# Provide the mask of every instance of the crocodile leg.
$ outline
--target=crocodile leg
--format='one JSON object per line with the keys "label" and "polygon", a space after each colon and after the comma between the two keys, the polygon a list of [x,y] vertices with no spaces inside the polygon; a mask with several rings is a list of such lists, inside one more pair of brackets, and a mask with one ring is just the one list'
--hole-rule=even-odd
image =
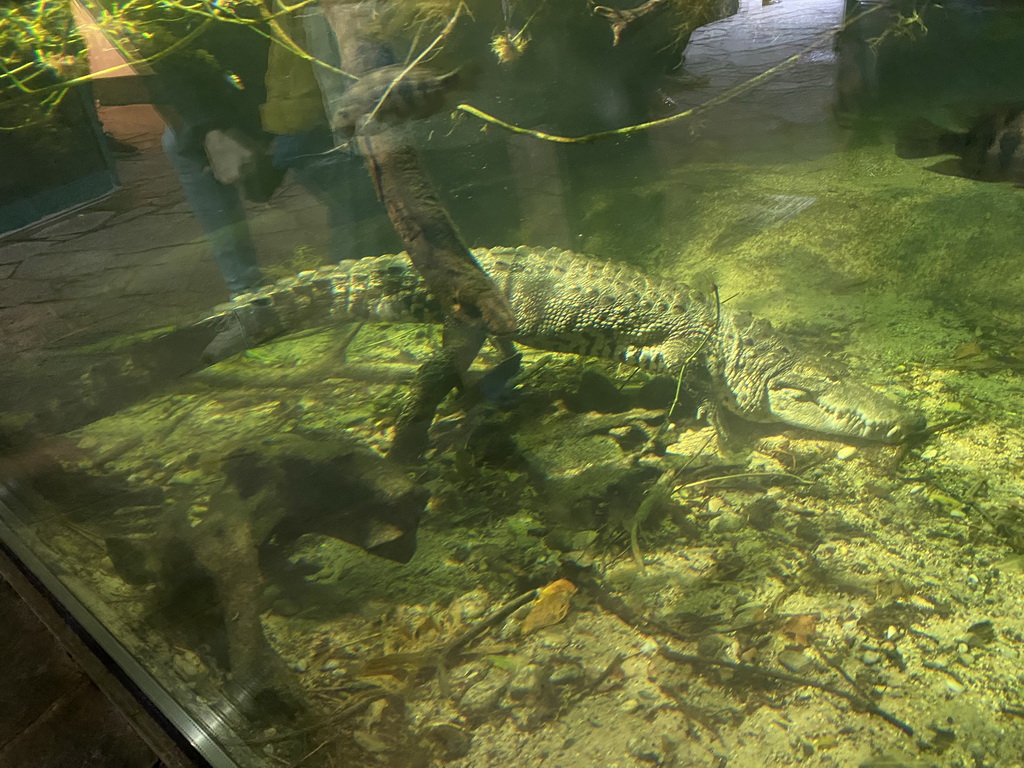
{"label": "crocodile leg", "polygon": [[397,420],[395,438],[387,455],[389,459],[404,463],[413,463],[421,457],[429,444],[428,431],[441,401],[456,387],[467,389],[466,378],[469,367],[479,352],[486,338],[486,332],[483,328],[450,318],[445,324],[441,352],[421,366],[410,386],[410,396]]}

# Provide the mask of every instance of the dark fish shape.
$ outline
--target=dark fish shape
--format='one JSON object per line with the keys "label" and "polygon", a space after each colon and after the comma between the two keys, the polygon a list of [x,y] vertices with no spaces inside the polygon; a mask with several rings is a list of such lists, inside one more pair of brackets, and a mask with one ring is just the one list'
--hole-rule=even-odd
{"label": "dark fish shape", "polygon": [[1014,107],[988,112],[974,122],[968,130],[960,132],[945,129],[923,120],[905,126],[897,136],[896,151],[901,158],[912,159],[948,154],[957,157],[929,167],[931,171],[988,182],[1010,182],[1024,187],[1024,108]]}
{"label": "dark fish shape", "polygon": [[346,90],[334,115],[333,126],[336,131],[350,137],[357,133],[372,133],[375,124],[394,125],[407,121],[429,117],[443,108],[447,94],[463,81],[459,70],[444,74],[438,74],[425,67],[419,66],[399,77],[406,68],[402,65],[390,65],[369,72]]}

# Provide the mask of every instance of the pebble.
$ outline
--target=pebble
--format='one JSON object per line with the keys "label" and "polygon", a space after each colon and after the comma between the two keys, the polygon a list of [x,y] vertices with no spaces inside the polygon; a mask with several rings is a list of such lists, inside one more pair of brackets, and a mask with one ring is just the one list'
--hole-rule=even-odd
{"label": "pebble", "polygon": [[786,649],[778,654],[777,661],[785,668],[794,674],[802,674],[808,671],[813,665],[813,661],[809,658],[801,651],[793,649]]}
{"label": "pebble", "polygon": [[435,723],[426,726],[424,730],[425,734],[442,748],[441,758],[446,761],[458,759],[464,757],[469,753],[472,742],[472,736],[464,729],[453,723]]}
{"label": "pebble", "polygon": [[641,703],[637,700],[633,698],[629,698],[621,702],[620,707],[621,710],[628,714],[632,714],[641,709]]}
{"label": "pebble", "polygon": [[742,515],[735,512],[725,511],[717,517],[713,519],[709,525],[709,530],[713,533],[731,533],[740,531],[746,526],[746,518]]}
{"label": "pebble", "polygon": [[306,672],[308,669],[308,663],[304,660],[297,660],[291,665],[291,669],[296,672],[301,674]]}
{"label": "pebble", "polygon": [[698,641],[697,650],[699,655],[709,658],[718,658],[719,656],[729,643],[727,638],[718,634],[707,634]]}
{"label": "pebble", "polygon": [[509,678],[508,674],[496,669],[491,669],[484,679],[470,686],[459,701],[459,710],[468,720],[474,723],[482,722],[498,708],[498,703],[508,686]]}
{"label": "pebble", "polygon": [[861,661],[866,665],[873,665],[878,663],[882,658],[882,654],[876,651],[868,650],[861,655]]}
{"label": "pebble", "polygon": [[321,670],[325,672],[332,671],[340,668],[341,664],[338,660],[334,659],[327,659],[321,666]]}
{"label": "pebble", "polygon": [[516,672],[508,686],[508,693],[511,700],[520,701],[539,694],[546,679],[544,669],[538,664],[526,664]]}
{"label": "pebble", "polygon": [[583,670],[577,665],[570,664],[558,667],[554,670],[549,679],[552,684],[558,686],[576,683],[582,680],[584,676]]}
{"label": "pebble", "polygon": [[482,590],[477,589],[459,596],[449,605],[449,614],[457,618],[463,623],[467,623],[476,619],[484,614],[489,604],[489,596]]}
{"label": "pebble", "polygon": [[571,537],[572,550],[586,550],[598,539],[598,532],[593,530],[576,531]]}
{"label": "pebble", "polygon": [[714,515],[719,514],[726,509],[728,505],[721,497],[716,496],[708,499],[707,506],[708,512]]}
{"label": "pebble", "polygon": [[859,450],[853,446],[845,446],[837,451],[836,456],[838,460],[847,460],[853,457]]}
{"label": "pebble", "polygon": [[627,743],[627,749],[632,756],[642,761],[657,764],[661,763],[661,752],[659,748],[653,745],[646,739],[639,737],[631,737]]}

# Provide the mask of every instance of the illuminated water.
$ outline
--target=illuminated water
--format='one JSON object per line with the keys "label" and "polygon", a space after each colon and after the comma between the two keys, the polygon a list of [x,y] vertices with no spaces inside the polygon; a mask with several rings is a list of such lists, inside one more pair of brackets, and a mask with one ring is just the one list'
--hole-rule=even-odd
{"label": "illuminated water", "polygon": [[[440,347],[439,327],[366,325],[287,335],[208,368],[132,334],[181,323],[224,299],[223,286],[147,122],[123,132],[144,151],[118,165],[127,190],[82,215],[0,239],[0,318],[20,359],[4,370],[4,532],[18,554],[78,600],[139,681],[215,765],[558,766],[1012,766],[1020,762],[1021,554],[1022,370],[1024,201],[1016,187],[930,172],[931,160],[901,160],[894,151],[897,131],[917,117],[964,129],[968,113],[1020,99],[1020,28],[1015,12],[964,4],[926,11],[918,24],[884,6],[855,6],[846,16],[865,15],[836,40],[843,4],[808,0],[753,4],[692,34],[681,71],[622,80],[640,93],[619,94],[605,70],[588,92],[585,65],[620,72],[620,59],[588,58],[536,32],[536,59],[504,71],[490,64],[465,100],[498,117],[570,136],[698,108],[695,116],[636,135],[578,146],[544,143],[443,113],[416,129],[428,168],[468,245],[561,246],[696,286],[716,285],[724,307],[768,319],[793,347],[846,366],[849,375],[924,413],[933,431],[910,445],[888,446],[766,425],[722,446],[689,395],[664,422],[677,385],[605,361],[526,350],[518,398],[444,401],[423,463],[405,468],[383,460],[410,375]],[[294,183],[250,213],[262,261],[274,277],[311,266],[327,251],[322,210]],[[361,174],[352,184],[366,217],[351,226],[362,244],[394,241]],[[122,127],[130,114],[108,108],[100,117]],[[461,45],[490,37],[476,28]]]}

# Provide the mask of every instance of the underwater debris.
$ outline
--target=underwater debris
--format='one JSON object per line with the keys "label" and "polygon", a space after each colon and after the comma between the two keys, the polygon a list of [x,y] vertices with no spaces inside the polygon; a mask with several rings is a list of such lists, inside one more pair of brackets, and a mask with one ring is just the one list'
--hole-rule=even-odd
{"label": "underwater debris", "polygon": [[530,38],[521,31],[517,33],[503,32],[492,38],[490,45],[491,50],[501,64],[507,64],[518,60],[527,48]]}
{"label": "underwater debris", "polygon": [[668,7],[670,0],[648,0],[640,6],[625,10],[621,10],[607,6],[593,6],[593,13],[604,18],[610,22],[613,38],[613,46],[617,46],[621,40],[623,34],[628,30],[629,26],[648,15]]}
{"label": "underwater debris", "polygon": [[570,605],[571,597],[577,590],[576,586],[566,579],[559,579],[541,589],[533,605],[523,622],[522,629],[523,634],[527,634],[537,629],[553,625],[563,620],[568,613]]}
{"label": "underwater debris", "polygon": [[783,635],[797,648],[804,648],[812,645],[816,632],[817,623],[819,618],[819,614],[803,614],[792,617],[786,621],[782,628]]}

